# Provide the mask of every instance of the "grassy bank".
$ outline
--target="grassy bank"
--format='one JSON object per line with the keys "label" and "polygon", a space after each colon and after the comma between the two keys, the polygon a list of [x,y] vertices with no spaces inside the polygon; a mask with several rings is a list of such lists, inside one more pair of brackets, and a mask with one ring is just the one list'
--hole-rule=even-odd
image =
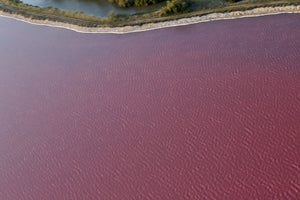
{"label": "grassy bank", "polygon": [[100,18],[92,16],[79,12],[60,10],[52,7],[42,8],[24,4],[18,0],[0,0],[0,10],[10,13],[15,14],[34,19],[62,22],[87,27],[117,27],[139,25],[150,23],[160,22],[174,20],[182,18],[187,18],[195,16],[201,16],[212,13],[220,13],[236,11],[243,11],[261,7],[270,7],[292,5],[300,5],[300,0],[245,0],[237,3],[233,3],[217,0],[192,0],[189,8],[189,12],[185,12],[166,16],[161,16],[159,11],[148,13],[125,16],[126,15],[111,15],[107,18]]}

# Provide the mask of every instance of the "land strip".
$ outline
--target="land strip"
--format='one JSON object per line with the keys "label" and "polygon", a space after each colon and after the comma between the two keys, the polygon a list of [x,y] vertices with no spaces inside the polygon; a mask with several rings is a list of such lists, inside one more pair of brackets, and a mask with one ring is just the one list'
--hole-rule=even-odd
{"label": "land strip", "polygon": [[[49,18],[49,16],[39,17],[35,17],[32,15],[25,12],[13,12],[6,7],[2,3],[3,0],[0,0],[0,15],[2,16],[9,17],[28,22],[34,24],[60,27],[84,33],[119,33],[117,34],[136,32],[151,30],[162,28],[185,25],[209,21],[216,20],[237,18],[276,14],[283,13],[300,13],[300,6],[298,2],[293,2],[291,6],[282,2],[276,2],[276,4],[269,4],[273,7],[260,7],[258,8],[251,6],[241,8],[240,6],[236,5],[229,8],[228,7],[217,10],[210,10],[210,12],[193,12],[185,14],[173,16],[170,18],[156,18],[157,22],[152,20],[140,22],[138,18],[133,22],[121,23],[119,22],[114,24],[108,23],[108,19],[98,18],[91,16],[91,20],[84,20],[79,18],[62,15],[53,16],[53,18]],[[61,11],[55,8],[59,13]],[[274,6],[276,5],[282,5],[280,6]]]}

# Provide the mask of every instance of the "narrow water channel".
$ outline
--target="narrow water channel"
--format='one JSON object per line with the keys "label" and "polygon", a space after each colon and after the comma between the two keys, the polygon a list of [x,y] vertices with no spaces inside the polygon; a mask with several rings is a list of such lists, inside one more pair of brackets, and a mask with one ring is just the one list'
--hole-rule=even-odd
{"label": "narrow water channel", "polygon": [[53,7],[64,10],[77,11],[82,12],[89,15],[93,15],[99,17],[107,17],[107,16],[110,11],[114,11],[115,12],[113,13],[130,15],[140,13],[150,12],[160,8],[163,4],[149,6],[145,7],[135,8],[121,8],[111,3],[106,0],[22,0],[23,3],[35,6],[44,7]]}

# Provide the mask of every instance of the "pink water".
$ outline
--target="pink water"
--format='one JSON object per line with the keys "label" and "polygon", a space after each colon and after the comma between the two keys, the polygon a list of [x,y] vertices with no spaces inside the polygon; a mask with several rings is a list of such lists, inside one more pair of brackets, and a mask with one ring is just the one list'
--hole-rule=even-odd
{"label": "pink water", "polygon": [[99,34],[82,34],[62,29],[32,25],[0,17],[0,196],[0,200],[85,199],[164,199],[297,199],[300,195],[300,22],[300,14],[282,14],[282,15],[219,21],[139,33],[121,35]]}

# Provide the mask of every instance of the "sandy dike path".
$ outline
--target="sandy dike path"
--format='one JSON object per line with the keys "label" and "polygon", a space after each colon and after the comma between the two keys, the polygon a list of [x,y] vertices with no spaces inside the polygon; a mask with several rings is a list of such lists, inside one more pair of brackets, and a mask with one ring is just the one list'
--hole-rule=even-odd
{"label": "sandy dike path", "polygon": [[176,20],[165,22],[153,23],[145,24],[141,26],[136,26],[114,27],[83,27],[76,25],[65,23],[46,20],[36,20],[29,18],[24,17],[20,15],[7,13],[0,10],[0,16],[5,17],[12,18],[23,21],[29,23],[38,25],[42,25],[54,27],[58,27],[67,29],[82,33],[109,33],[120,34],[138,32],[170,27],[187,25],[192,24],[210,21],[216,20],[231,19],[247,17],[253,17],[258,16],[271,15],[285,13],[300,13],[300,5],[296,6],[292,5],[293,6],[276,7],[256,8],[251,10],[230,12],[231,13],[214,13],[206,15],[199,17],[184,18]]}

